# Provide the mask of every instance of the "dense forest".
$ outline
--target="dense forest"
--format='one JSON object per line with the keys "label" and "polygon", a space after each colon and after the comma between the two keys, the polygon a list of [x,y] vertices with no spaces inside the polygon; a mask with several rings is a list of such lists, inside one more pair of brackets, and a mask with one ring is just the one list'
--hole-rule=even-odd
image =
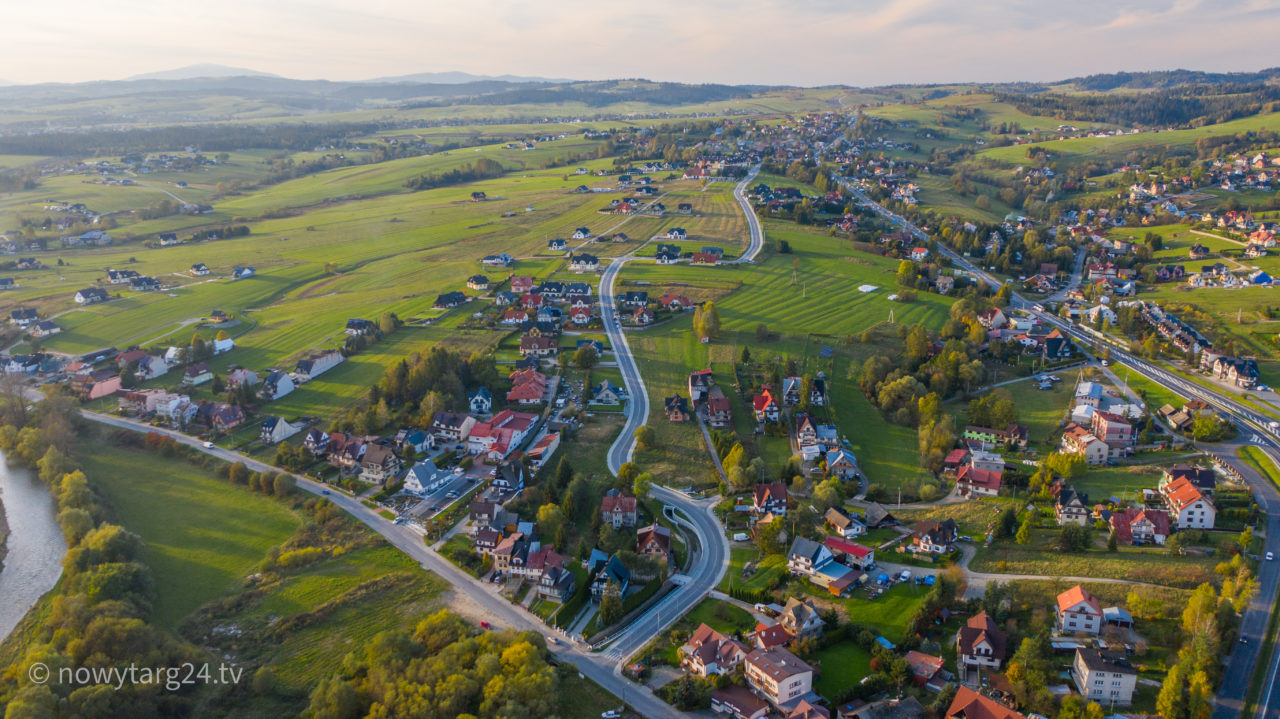
{"label": "dense forest", "polygon": [[1049,116],[1066,120],[1110,123],[1124,125],[1134,124],[1150,126],[1198,126],[1218,123],[1263,112],[1273,112],[1280,98],[1280,87],[1260,84],[1233,84],[1229,85],[1195,85],[1144,93],[1125,93],[1098,95],[1036,94],[1002,94],[997,97],[1030,115]]}

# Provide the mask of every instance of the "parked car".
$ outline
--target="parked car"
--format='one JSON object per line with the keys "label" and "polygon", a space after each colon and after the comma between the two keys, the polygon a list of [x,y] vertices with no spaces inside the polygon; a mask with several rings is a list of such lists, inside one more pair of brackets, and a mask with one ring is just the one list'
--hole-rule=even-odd
{"label": "parked car", "polygon": [[490,623],[486,621],[482,621],[481,620],[480,625],[483,629],[491,629],[492,627]]}
{"label": "parked car", "polygon": [[1268,551],[1265,556],[1267,561],[1271,561],[1274,560],[1274,553],[1270,551]]}
{"label": "parked car", "polygon": [[202,442],[202,446],[207,449],[211,449],[215,446],[213,442],[209,441]]}

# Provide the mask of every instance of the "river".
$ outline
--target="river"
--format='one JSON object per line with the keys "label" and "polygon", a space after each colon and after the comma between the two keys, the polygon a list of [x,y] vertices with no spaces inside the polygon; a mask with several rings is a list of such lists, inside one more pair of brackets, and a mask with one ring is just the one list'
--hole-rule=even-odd
{"label": "river", "polygon": [[29,469],[9,465],[0,456],[0,499],[9,529],[7,552],[0,575],[0,637],[7,637],[35,603],[56,584],[61,574],[61,561],[68,548],[56,519],[56,505],[47,487]]}

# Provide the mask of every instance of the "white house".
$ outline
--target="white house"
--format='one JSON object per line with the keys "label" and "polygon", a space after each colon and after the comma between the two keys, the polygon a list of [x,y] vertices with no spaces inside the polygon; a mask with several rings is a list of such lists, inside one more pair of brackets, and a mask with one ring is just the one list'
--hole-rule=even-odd
{"label": "white house", "polygon": [[1166,504],[1179,529],[1211,529],[1215,526],[1216,510],[1213,501],[1198,488],[1186,477],[1181,477],[1159,489]]}
{"label": "white house", "polygon": [[296,388],[291,377],[286,373],[277,371],[269,373],[264,380],[260,394],[264,399],[273,400],[278,399],[292,392]]}
{"label": "white house", "polygon": [[1083,633],[1095,635],[1100,633],[1103,621],[1103,610],[1095,597],[1081,586],[1077,585],[1057,596],[1056,613],[1056,626],[1059,631],[1066,634]]}
{"label": "white house", "polygon": [[301,431],[304,426],[300,423],[295,425],[280,417],[271,416],[262,421],[260,438],[264,443],[275,444],[285,440]]}
{"label": "white house", "polygon": [[436,467],[432,460],[428,459],[417,462],[404,477],[403,490],[416,495],[425,495],[438,489],[446,484],[455,476]]}

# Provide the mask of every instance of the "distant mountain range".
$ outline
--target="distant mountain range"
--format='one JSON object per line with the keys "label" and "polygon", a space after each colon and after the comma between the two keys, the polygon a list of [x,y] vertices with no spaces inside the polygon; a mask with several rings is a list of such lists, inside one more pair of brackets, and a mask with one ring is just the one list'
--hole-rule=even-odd
{"label": "distant mountain range", "polygon": [[282,78],[278,75],[244,68],[209,63],[190,65],[169,70],[139,74],[124,78],[124,81],[157,80],[183,80],[199,78],[260,77]]}
{"label": "distant mountain range", "polygon": [[[531,83],[552,83],[559,84],[573,82],[569,79],[557,79],[504,74],[499,76],[480,75],[459,71],[427,72],[375,78],[348,84],[382,84],[399,83],[422,84],[463,84],[479,82]],[[288,79],[280,75],[246,68],[210,63],[201,63],[168,70],[139,74],[124,78],[125,82],[152,80],[168,80],[219,79],[238,77],[250,77]]]}

